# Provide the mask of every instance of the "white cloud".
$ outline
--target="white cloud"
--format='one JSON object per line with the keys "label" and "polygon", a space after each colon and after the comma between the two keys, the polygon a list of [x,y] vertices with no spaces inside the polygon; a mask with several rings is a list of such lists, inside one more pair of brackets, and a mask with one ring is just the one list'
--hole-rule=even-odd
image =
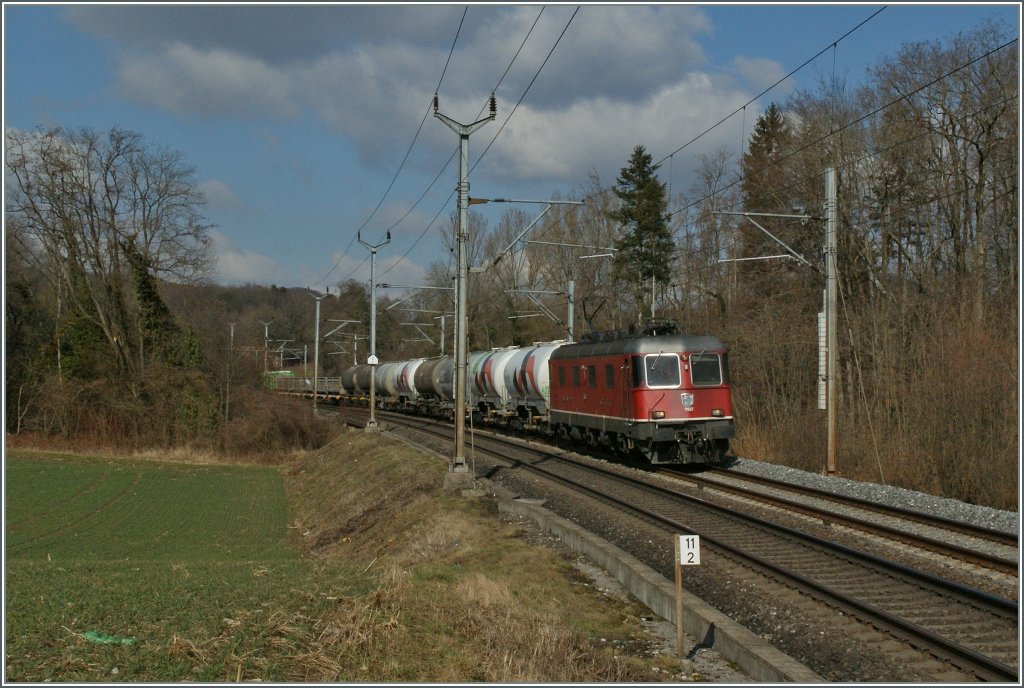
{"label": "white cloud", "polygon": [[[603,98],[580,101],[562,111],[541,111],[522,107],[489,154],[489,174],[505,174],[514,178],[544,177],[581,179],[587,169],[616,173],[626,164],[634,146],[643,144],[656,161],[699,134],[724,113],[730,112],[749,99],[745,92],[721,89],[708,74],[691,73],[681,80],[666,87],[645,100],[631,103],[613,101]],[[740,122],[724,124],[687,149],[686,156],[692,157],[720,146],[738,145]]]}
{"label": "white cloud", "polygon": [[[286,47],[263,50],[234,34],[253,23],[249,15],[226,12],[198,13],[221,26],[222,39],[187,13],[163,13],[175,18],[167,40],[135,43],[119,56],[120,85],[129,98],[182,115],[246,114],[251,116],[294,117],[307,109],[333,129],[351,138],[364,163],[379,170],[393,169],[423,119],[451,44],[438,30],[438,17],[452,18],[449,8],[381,12],[338,7],[333,21],[352,20],[375,28],[370,38],[359,38],[350,29],[337,41],[316,41],[320,52],[291,51],[292,59],[283,58]],[[592,134],[598,128],[597,118],[605,112],[636,115],[645,123],[657,118],[645,110],[666,90],[685,83],[704,57],[696,36],[711,29],[701,8],[682,6],[597,6],[583,6],[512,120],[520,135],[539,133],[541,140],[560,139],[566,128],[561,116],[570,114]],[[470,121],[478,113],[539,12],[537,7],[471,7],[441,88],[442,110],[459,121]],[[563,30],[573,8],[547,7],[499,90],[499,117],[510,112]],[[451,133],[431,119],[423,124],[416,155],[408,165],[431,167],[453,147]],[[594,138],[573,137],[582,148],[596,149],[625,122],[615,122]],[[579,178],[580,167],[567,168],[565,159],[546,161],[543,166]],[[135,26],[148,14],[106,13]],[[96,30],[97,16],[84,11],[75,15]],[[300,41],[295,31],[285,30],[280,40]],[[238,16],[243,25],[231,24],[230,16]],[[384,27],[389,21],[396,29],[390,34]]]}
{"label": "white cloud", "polygon": [[260,60],[222,49],[200,50],[182,43],[177,43],[150,54],[123,57],[118,68],[119,81],[128,98],[181,115],[266,114],[277,117],[294,117],[299,111],[290,92],[290,76],[287,71],[271,66]]}
{"label": "white cloud", "polygon": [[[209,13],[223,29],[223,39],[205,28],[193,39],[183,18],[165,42],[136,43],[120,56],[121,87],[133,99],[180,114],[287,118],[309,113],[346,138],[370,172],[392,173],[419,127],[419,140],[402,174],[435,174],[457,144],[456,136],[432,117],[428,107],[451,44],[429,10],[394,9],[384,14],[365,9],[350,17],[374,28],[371,38],[361,38],[348,27],[336,41],[318,40],[316,49],[261,49],[226,20],[230,13]],[[582,183],[592,170],[610,182],[626,162],[634,147],[642,143],[657,161],[750,99],[751,95],[784,74],[776,61],[740,56],[718,71],[698,71],[706,60],[698,36],[711,30],[710,21],[698,6],[584,6],[519,107],[489,151],[480,170],[497,185],[526,182],[559,188]],[[470,10],[440,91],[441,111],[457,120],[472,122],[540,10],[536,7],[474,7]],[[498,120],[475,133],[470,152],[474,160],[494,137],[560,34],[574,8],[556,5],[545,9],[535,30],[498,91]],[[725,145],[736,151],[744,134],[742,120],[725,123],[673,159],[675,173],[695,169],[697,156]],[[384,212],[373,218],[377,230],[392,224]],[[280,40],[300,40],[297,33],[288,28]],[[431,202],[420,210],[430,216],[437,204]],[[389,34],[385,17],[399,27]],[[412,218],[400,226],[412,233]],[[748,107],[747,133],[753,115]]]}
{"label": "white cloud", "polygon": [[199,188],[205,196],[209,207],[214,209],[234,211],[242,209],[243,205],[242,201],[226,182],[216,179],[210,179],[199,184]]}
{"label": "white cloud", "polygon": [[287,272],[272,258],[237,246],[222,232],[215,230],[210,232],[217,258],[217,271],[218,281],[223,284],[240,284],[251,283],[264,285],[275,284],[289,284],[291,280]]}
{"label": "white cloud", "polygon": [[[760,92],[777,82],[788,73],[777,61],[764,58],[750,58],[743,56],[736,56],[732,61],[732,67],[741,79],[752,88]],[[777,86],[774,97],[778,98],[780,94],[789,93],[792,89],[792,82],[784,82]]]}

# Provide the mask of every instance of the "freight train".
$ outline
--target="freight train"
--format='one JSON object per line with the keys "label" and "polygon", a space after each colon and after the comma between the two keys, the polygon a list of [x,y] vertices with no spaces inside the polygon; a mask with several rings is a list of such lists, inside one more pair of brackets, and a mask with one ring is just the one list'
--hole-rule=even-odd
{"label": "freight train", "polygon": [[[652,463],[712,463],[722,460],[736,431],[729,384],[727,347],[714,336],[681,335],[672,323],[656,323],[628,330],[587,335],[578,343],[558,341],[469,353],[467,372],[467,413],[473,413],[474,422],[489,422],[605,447],[624,455],[639,454]],[[374,376],[376,401],[379,408],[449,418],[454,418],[455,364],[450,355],[377,364]],[[318,380],[317,396],[336,403],[366,403],[371,385],[371,365],[357,364],[343,371],[340,378]],[[313,392],[311,379],[278,380],[280,392],[309,395]]]}

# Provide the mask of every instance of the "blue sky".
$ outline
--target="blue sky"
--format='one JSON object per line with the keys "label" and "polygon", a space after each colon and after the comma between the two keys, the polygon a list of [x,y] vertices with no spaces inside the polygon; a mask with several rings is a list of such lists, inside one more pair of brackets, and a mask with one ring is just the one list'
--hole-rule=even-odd
{"label": "blue sky", "polygon": [[[452,5],[362,6],[28,5],[4,4],[4,129],[123,127],[143,134],[149,143],[182,152],[206,194],[218,259],[216,282],[323,288],[344,279],[369,279],[368,251],[353,240],[357,229],[374,244],[390,229],[393,242],[378,252],[378,276],[396,283],[419,284],[431,263],[448,260],[440,235],[454,209],[455,163],[443,168],[458,142],[454,134],[428,112],[437,83],[442,112],[463,123],[474,120],[511,62],[497,90],[498,118],[470,137],[470,162],[490,146],[470,178],[473,196],[537,199],[568,195],[586,186],[592,171],[612,183],[635,146],[642,143],[658,161],[839,39],[884,5],[872,4],[580,6],[558,5],[469,5]],[[1018,4],[892,4],[762,99],[672,159],[673,186],[683,189],[699,155],[725,146],[736,152],[759,111],[833,72],[855,86],[869,67],[894,54],[905,41],[939,41],[991,19],[1003,23],[1009,35],[1019,36],[1020,10]],[[493,226],[506,205],[475,206]],[[409,156],[390,191],[384,196],[408,150]],[[533,26],[517,60],[511,60]],[[510,120],[504,121],[530,86]]]}

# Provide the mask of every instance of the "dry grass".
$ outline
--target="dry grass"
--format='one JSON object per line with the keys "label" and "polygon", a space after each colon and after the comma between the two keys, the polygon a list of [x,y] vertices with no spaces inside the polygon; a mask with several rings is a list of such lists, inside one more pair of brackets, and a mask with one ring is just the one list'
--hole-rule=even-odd
{"label": "dry grass", "polygon": [[[305,653],[295,656],[294,680],[373,682],[380,681],[450,682],[609,682],[667,680],[683,675],[675,658],[647,655],[639,622],[640,608],[595,595],[590,587],[580,585],[570,565],[552,552],[525,544],[519,530],[499,520],[487,501],[465,501],[442,491],[444,464],[374,435],[352,432],[288,470],[293,528],[310,557],[364,562],[374,579],[374,589],[361,597],[341,599],[331,616],[315,620],[316,635]],[[597,642],[599,637],[634,643],[635,652],[613,651]]]}
{"label": "dry grass", "polygon": [[[288,567],[271,560],[249,562],[226,592],[211,596],[169,627],[158,621],[138,627],[139,644],[102,650],[73,635],[60,639],[43,671],[27,656],[22,671],[36,679],[87,681],[109,679],[110,666],[81,661],[109,652],[125,680],[132,676],[148,680],[302,682],[557,682],[578,683],[670,681],[689,677],[689,663],[655,652],[639,620],[645,609],[605,596],[584,584],[573,566],[554,552],[527,544],[522,530],[500,519],[490,499],[467,500],[442,490],[445,463],[383,437],[356,431],[340,433],[329,445],[280,467],[288,498],[288,539],[307,559]],[[185,558],[166,565],[167,579],[153,590],[180,590],[201,584],[213,571]],[[132,457],[190,463],[216,463],[216,455],[192,455],[175,452],[142,452]]]}

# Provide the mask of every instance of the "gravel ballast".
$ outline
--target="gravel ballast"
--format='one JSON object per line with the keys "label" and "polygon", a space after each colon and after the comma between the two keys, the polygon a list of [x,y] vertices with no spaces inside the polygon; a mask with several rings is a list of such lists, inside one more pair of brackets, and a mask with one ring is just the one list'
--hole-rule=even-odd
{"label": "gravel ballast", "polygon": [[855,497],[906,509],[1011,533],[1019,534],[1020,514],[1016,512],[1004,511],[897,487],[868,482],[860,482],[838,477],[827,476],[775,464],[741,458],[737,458],[728,470],[774,479],[827,491],[840,495]]}

